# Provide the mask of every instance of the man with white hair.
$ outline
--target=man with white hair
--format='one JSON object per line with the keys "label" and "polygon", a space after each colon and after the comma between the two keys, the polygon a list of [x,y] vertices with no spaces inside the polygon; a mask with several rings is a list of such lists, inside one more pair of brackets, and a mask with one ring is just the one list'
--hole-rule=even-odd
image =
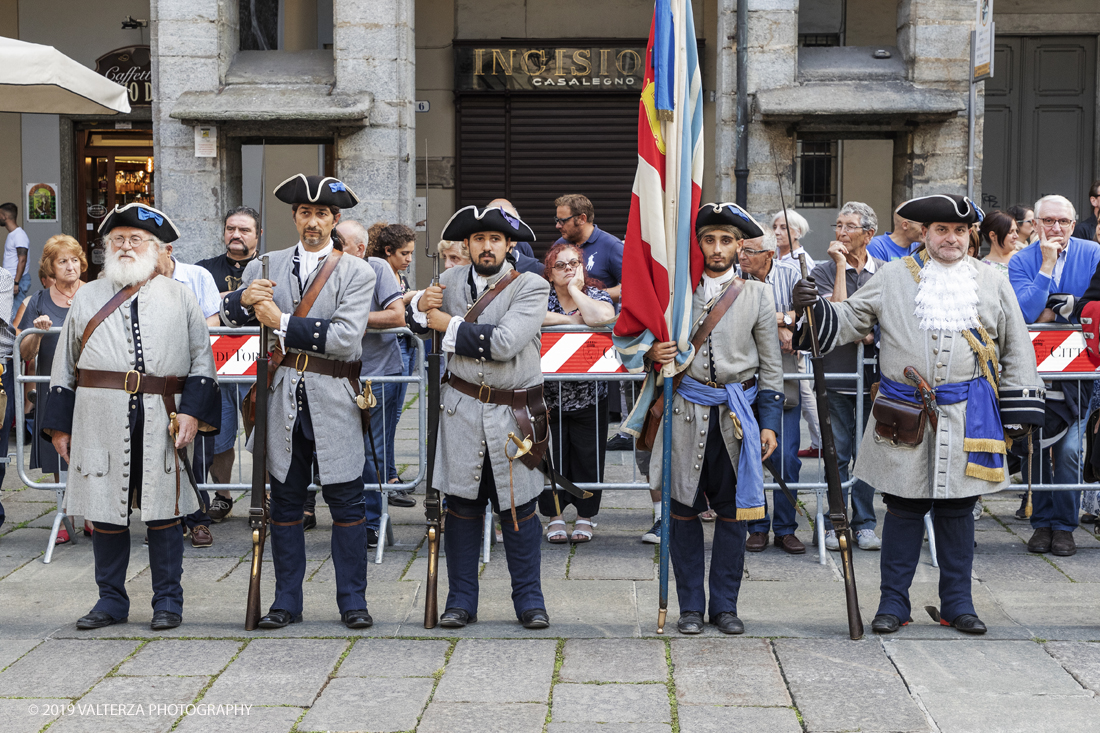
{"label": "man with white hair", "polygon": [[[1077,217],[1072,203],[1062,195],[1048,195],[1039,199],[1034,206],[1034,217],[1039,239],[1014,255],[1009,262],[1009,279],[1026,321],[1076,322],[1073,313],[1075,301],[1084,295],[1100,261],[1100,243],[1071,237]],[[1033,461],[1033,479],[1077,484],[1081,459],[1081,414],[1091,394],[1091,382],[1075,382],[1047,384],[1046,417],[1038,460]],[[1033,495],[1033,511],[1030,521],[1034,532],[1028,543],[1029,552],[1069,556],[1076,553],[1076,545],[1072,534],[1079,523],[1080,491],[1049,492],[1037,491]]]}
{"label": "man with white hair", "polygon": [[138,507],[148,530],[154,631],[175,628],[182,622],[182,517],[199,507],[195,495],[182,471],[177,451],[190,445],[199,431],[218,431],[221,418],[221,402],[206,322],[192,291],[184,284],[156,274],[159,250],[180,234],[165,214],[144,204],[134,203],[112,211],[99,227],[107,245],[103,276],[78,290],[60,334],[51,374],[50,397],[42,428],[60,455],[69,462],[67,510],[94,523],[93,550],[99,599],[94,608],[77,622],[77,629],[92,629],[127,622],[130,601],[125,589],[130,549],[129,514]]}
{"label": "man with white hair", "polygon": [[907,256],[918,246],[921,240],[922,225],[918,222],[912,221],[899,215],[898,211],[902,207],[898,206],[893,215],[893,231],[882,234],[873,238],[867,247],[868,252],[872,257],[887,262]]}

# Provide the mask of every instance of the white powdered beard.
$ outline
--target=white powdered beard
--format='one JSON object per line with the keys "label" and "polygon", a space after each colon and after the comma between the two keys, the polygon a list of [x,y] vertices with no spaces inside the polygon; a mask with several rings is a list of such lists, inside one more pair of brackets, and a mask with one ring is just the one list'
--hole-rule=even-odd
{"label": "white powdered beard", "polygon": [[921,277],[915,301],[915,314],[920,320],[920,329],[925,330],[942,330],[955,331],[966,330],[979,326],[977,307],[979,301],[976,271],[971,263],[964,259],[951,266],[946,266],[933,259],[921,270]]}
{"label": "white powdered beard", "polygon": [[153,275],[158,259],[158,251],[155,242],[151,242],[142,254],[138,255],[134,252],[134,259],[121,259],[122,250],[116,250],[107,255],[103,268],[104,275],[117,287],[121,289],[148,279]]}

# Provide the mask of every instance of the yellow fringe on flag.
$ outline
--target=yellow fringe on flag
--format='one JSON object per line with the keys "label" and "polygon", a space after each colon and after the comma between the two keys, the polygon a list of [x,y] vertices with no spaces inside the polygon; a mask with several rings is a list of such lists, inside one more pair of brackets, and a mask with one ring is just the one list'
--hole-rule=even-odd
{"label": "yellow fringe on flag", "polygon": [[992,468],[972,463],[968,463],[965,473],[967,476],[993,482],[1002,483],[1005,479],[1004,468]]}
{"label": "yellow fringe on flag", "polygon": [[993,453],[1006,454],[1006,446],[1005,441],[993,439],[964,438],[964,450],[968,452],[972,451]]}
{"label": "yellow fringe on flag", "polygon": [[759,506],[761,507],[749,508],[737,508],[736,513],[736,521],[747,521],[763,519],[766,515],[766,506]]}
{"label": "yellow fringe on flag", "polygon": [[670,122],[674,121],[674,114],[673,110],[663,110],[657,109],[656,115],[658,120]]}

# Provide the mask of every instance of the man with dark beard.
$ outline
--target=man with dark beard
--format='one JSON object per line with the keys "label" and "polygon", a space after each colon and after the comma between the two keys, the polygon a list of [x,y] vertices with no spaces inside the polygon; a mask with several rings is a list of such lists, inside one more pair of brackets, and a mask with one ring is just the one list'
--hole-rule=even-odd
{"label": "man with dark beard", "polygon": [[536,512],[537,496],[543,491],[544,475],[516,458],[516,448],[508,435],[533,438],[531,457],[545,451],[548,439],[540,357],[540,329],[547,310],[550,284],[541,276],[517,272],[506,258],[510,241],[534,241],[535,235],[527,225],[503,209],[469,206],[458,211],[446,225],[442,239],[465,242],[473,264],[446,269],[439,282],[414,297],[410,305],[416,331],[440,331],[448,372],[440,392],[441,410],[433,487],[446,494],[447,512],[444,541],[450,589],[439,625],[458,629],[477,620],[479,553],[486,504],[500,515],[515,614],[524,628],[541,629],[550,626],[540,579],[541,525]]}
{"label": "man with dark beard", "polygon": [[138,507],[148,530],[154,630],[172,629],[182,623],[182,516],[197,510],[197,500],[182,473],[176,450],[189,446],[199,431],[217,431],[220,424],[220,396],[206,323],[195,297],[185,284],[155,274],[159,250],[180,235],[165,213],[134,202],[111,212],[99,227],[106,244],[105,276],[79,289],[62,328],[51,372],[50,395],[42,429],[70,467],[66,497],[68,513],[84,516],[94,524],[93,547],[99,602],[77,622],[77,629],[93,629],[128,621],[129,601],[125,586],[130,550],[129,514]]}
{"label": "man with dark beard", "polygon": [[[997,492],[1011,485],[1005,466],[1006,435],[1023,440],[1031,426],[1043,424],[1042,385],[1024,318],[1008,279],[968,257],[969,228],[978,218],[976,208],[965,196],[933,195],[912,199],[898,208],[898,216],[921,223],[926,250],[883,265],[878,275],[841,303],[820,298],[813,280],[801,280],[794,290],[795,309],[812,308],[822,352],[866,336],[877,325],[880,331],[880,385],[855,468],[856,476],[881,489],[887,510],[882,531],[880,602],[871,630],[891,634],[911,621],[909,591],[922,549],[925,516],[932,509],[939,569],[940,608],[926,607],[934,620],[968,634],[985,634],[986,627],[976,614],[970,585],[975,542],[973,508],[980,495]],[[801,322],[799,348],[810,349],[808,328]]]}
{"label": "man with dark beard", "polygon": [[[775,306],[770,283],[741,280],[733,269],[742,240],[764,236],[757,221],[735,203],[703,204],[696,216],[697,241],[704,255],[704,272],[692,298],[692,341],[698,348],[686,369],[675,378],[672,425],[670,548],[680,612],[677,628],[681,634],[701,634],[708,605],[704,590],[705,550],[700,514],[709,506],[717,512],[709,578],[709,621],[725,634],[742,634],[745,627],[736,612],[746,550],[747,522],[766,517],[762,463],[776,448],[783,407],[783,375]],[[646,356],[650,363],[672,363],[678,352],[677,342],[654,342]],[[651,489],[662,489],[663,451],[653,450],[650,474]],[[658,442],[665,427],[662,422],[657,431]],[[648,407],[649,399],[638,401]]]}

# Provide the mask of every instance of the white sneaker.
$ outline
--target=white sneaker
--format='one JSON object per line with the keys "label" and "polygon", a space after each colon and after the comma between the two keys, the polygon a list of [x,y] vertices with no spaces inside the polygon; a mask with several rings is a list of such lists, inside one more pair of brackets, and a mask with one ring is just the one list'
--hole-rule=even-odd
{"label": "white sneaker", "polygon": [[976,522],[980,518],[982,514],[984,509],[983,504],[980,498],[974,505],[973,513],[973,517]]}
{"label": "white sneaker", "polygon": [[825,534],[825,547],[831,551],[839,551],[840,548],[838,539],[834,530],[827,530]]}
{"label": "white sneaker", "polygon": [[859,548],[863,550],[881,550],[881,541],[879,537],[875,535],[874,531],[870,529],[861,529],[856,532],[856,538]]}

